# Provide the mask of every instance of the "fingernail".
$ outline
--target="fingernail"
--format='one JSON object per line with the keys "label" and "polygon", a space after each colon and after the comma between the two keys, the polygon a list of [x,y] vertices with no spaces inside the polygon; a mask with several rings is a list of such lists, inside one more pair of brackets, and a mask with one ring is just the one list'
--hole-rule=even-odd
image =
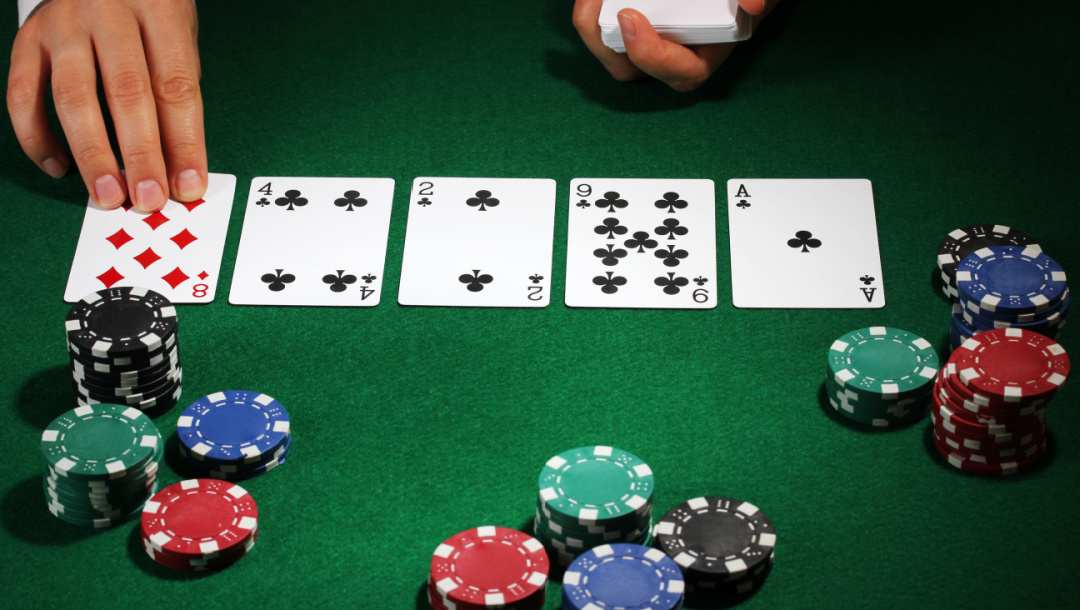
{"label": "fingernail", "polygon": [[103,175],[95,180],[94,186],[96,203],[100,206],[108,208],[112,208],[120,205],[125,201],[126,196],[117,179],[111,175]]}
{"label": "fingernail", "polygon": [[618,13],[618,18],[620,26],[620,30],[623,36],[624,42],[628,39],[633,39],[636,35],[636,23],[632,16],[625,11]]}
{"label": "fingernail", "polygon": [[46,174],[55,179],[63,177],[67,172],[68,167],[67,164],[56,158],[51,157],[46,159],[42,163],[42,168]]}
{"label": "fingernail", "polygon": [[181,200],[186,201],[191,201],[197,199],[202,193],[202,180],[198,172],[192,169],[188,169],[180,172],[177,178],[178,195]]}
{"label": "fingernail", "polygon": [[164,205],[166,199],[163,191],[159,183],[154,180],[143,180],[137,184],[136,191],[136,201],[135,205],[141,210],[154,210],[158,209]]}

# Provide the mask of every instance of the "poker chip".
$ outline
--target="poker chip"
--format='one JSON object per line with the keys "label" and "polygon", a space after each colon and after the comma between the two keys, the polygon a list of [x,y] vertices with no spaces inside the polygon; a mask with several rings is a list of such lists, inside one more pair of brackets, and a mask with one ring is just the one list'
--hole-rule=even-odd
{"label": "poker chip", "polygon": [[440,543],[432,554],[429,577],[429,597],[435,606],[442,608],[494,608],[508,606],[540,609],[543,605],[549,570],[549,559],[542,543],[535,538],[517,530],[496,526],[481,526],[460,532]]}
{"label": "poker chip", "polygon": [[1013,402],[1054,393],[1065,383],[1070,371],[1070,360],[1064,348],[1053,340],[1037,332],[1014,328],[1006,328],[983,332],[964,341],[954,353],[959,379],[964,385],[978,391]]}
{"label": "poker chip", "polygon": [[123,522],[138,513],[155,488],[158,465],[163,454],[164,442],[152,420],[135,407],[104,404],[91,406],[81,406],[61,414],[48,425],[41,435],[40,448],[47,470],[42,479],[42,487],[49,512],[59,519],[76,526],[94,528],[110,527]]}
{"label": "poker chip", "polygon": [[980,476],[1000,476],[1020,473],[1037,466],[1045,455],[1049,436],[1046,424],[1046,413],[1056,392],[1067,380],[1070,370],[1069,357],[1063,348],[1051,338],[1033,331],[1010,327],[978,332],[964,339],[953,351],[934,383],[932,418],[935,447],[945,462],[959,470]]}
{"label": "poker chip", "polygon": [[991,316],[998,312],[1009,315],[1032,314],[1044,311],[1060,302],[1066,293],[1067,285],[1065,270],[1055,260],[1046,255],[1038,245],[1032,244],[1025,246],[990,246],[974,251],[962,260],[956,269],[956,286],[961,302],[975,305],[980,312],[985,312]]}
{"label": "poker chip", "polygon": [[107,289],[92,293],[73,305],[65,321],[72,376],[72,387],[75,405],[122,404],[131,406],[154,415],[162,413],[174,407],[182,392],[183,370],[180,364],[178,341],[178,326],[175,308],[164,296],[151,290],[135,287]]}
{"label": "poker chip", "polygon": [[919,420],[924,416],[929,403],[933,380],[938,373],[939,359],[935,349],[926,339],[903,329],[881,326],[875,326],[850,331],[839,337],[831,344],[827,354],[827,373],[824,387],[829,404],[837,413],[860,424],[881,428],[903,426]]}
{"label": "poker chip", "polygon": [[187,479],[165,487],[146,502],[141,513],[141,535],[146,554],[163,567],[183,571],[196,571],[220,569],[246,555],[254,545],[258,524],[258,509],[254,499],[244,488],[232,482],[209,479]]}
{"label": "poker chip", "polygon": [[673,610],[682,607],[685,591],[685,582],[679,566],[661,550],[635,544],[619,543],[594,547],[576,558],[565,571],[562,578],[563,608],[567,610],[591,610],[606,609],[629,610]]}
{"label": "poker chip", "polygon": [[955,276],[956,268],[963,259],[973,252],[982,248],[993,246],[1013,245],[1024,246],[1035,242],[1026,232],[1005,225],[991,224],[979,224],[952,230],[944,237],[937,250],[937,262],[946,296],[955,299]]}
{"label": "poker chip", "polygon": [[180,452],[190,470],[203,476],[233,480],[245,479],[271,470],[284,463],[291,445],[290,422],[288,413],[282,404],[265,393],[248,390],[226,390],[207,395],[195,401],[180,414],[176,426]]}
{"label": "poker chip", "polygon": [[541,470],[538,480],[537,508],[532,531],[551,553],[553,562],[560,568],[565,568],[577,555],[596,546],[614,543],[648,544],[651,526],[654,483],[652,470],[642,459],[629,452],[611,446],[589,446],[567,450],[548,459]]}

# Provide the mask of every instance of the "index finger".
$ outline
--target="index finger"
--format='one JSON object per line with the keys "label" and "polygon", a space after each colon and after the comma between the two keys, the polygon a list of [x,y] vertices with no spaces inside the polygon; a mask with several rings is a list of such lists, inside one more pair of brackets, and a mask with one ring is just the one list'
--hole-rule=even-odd
{"label": "index finger", "polygon": [[625,55],[617,53],[603,44],[601,32],[598,20],[602,5],[604,0],[576,0],[574,5],[572,21],[583,42],[590,51],[616,80],[623,81],[633,80],[640,77],[641,73]]}

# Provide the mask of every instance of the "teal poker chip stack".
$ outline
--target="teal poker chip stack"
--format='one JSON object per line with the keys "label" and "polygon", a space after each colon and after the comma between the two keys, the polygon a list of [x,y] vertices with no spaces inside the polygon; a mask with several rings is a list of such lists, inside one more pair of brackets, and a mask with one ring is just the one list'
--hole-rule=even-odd
{"label": "teal poker chip stack", "polygon": [[831,345],[827,353],[827,373],[824,386],[829,404],[836,413],[858,424],[875,428],[893,428],[908,425],[922,419],[926,414],[931,403],[933,383],[940,367],[938,354],[930,342],[915,333],[894,327],[875,326],[853,330],[838,337]]}
{"label": "teal poker chip stack", "polygon": [[164,447],[162,438],[157,428],[148,416],[133,406],[101,404],[77,407],[55,418],[42,433],[40,447],[47,468],[42,483],[49,512],[59,519],[75,526],[90,528],[106,528],[123,522],[140,512],[144,503],[156,490],[157,474]]}
{"label": "teal poker chip stack", "polygon": [[572,449],[551,457],[545,464],[539,476],[537,504],[532,533],[548,548],[553,566],[564,569],[580,554],[597,546],[618,543],[648,544],[650,537],[654,483],[652,470],[642,459],[627,451],[608,446],[591,446]]}

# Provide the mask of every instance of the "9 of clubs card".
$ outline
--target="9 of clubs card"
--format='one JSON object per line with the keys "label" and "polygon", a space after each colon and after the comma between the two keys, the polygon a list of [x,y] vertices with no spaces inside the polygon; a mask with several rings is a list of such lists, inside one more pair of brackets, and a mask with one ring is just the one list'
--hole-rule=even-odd
{"label": "9 of clubs card", "polygon": [[734,306],[742,308],[880,308],[886,305],[878,243],[872,186],[868,180],[850,179],[788,180],[782,179],[731,179],[727,187]]}
{"label": "9 of clubs card", "polygon": [[257,177],[251,184],[229,300],[235,305],[272,305],[373,307],[379,304],[395,181],[388,178],[338,178]]}
{"label": "9 of clubs card", "polygon": [[715,187],[710,180],[602,179],[589,178],[572,180],[569,209],[565,304],[572,307],[660,308],[707,309],[716,307]]}
{"label": "9 of clubs card", "polygon": [[478,307],[546,307],[549,302],[556,184],[549,179],[517,179],[424,177],[415,179],[411,193],[398,300],[401,305]]}
{"label": "9 of clubs card", "polygon": [[185,203],[169,200],[163,208],[153,213],[139,212],[128,203],[118,208],[106,210],[88,203],[64,295],[65,301],[74,302],[91,293],[105,288],[137,286],[154,290],[175,303],[208,303],[214,300],[236,183],[235,175],[211,173],[208,177],[208,187],[203,199]]}

